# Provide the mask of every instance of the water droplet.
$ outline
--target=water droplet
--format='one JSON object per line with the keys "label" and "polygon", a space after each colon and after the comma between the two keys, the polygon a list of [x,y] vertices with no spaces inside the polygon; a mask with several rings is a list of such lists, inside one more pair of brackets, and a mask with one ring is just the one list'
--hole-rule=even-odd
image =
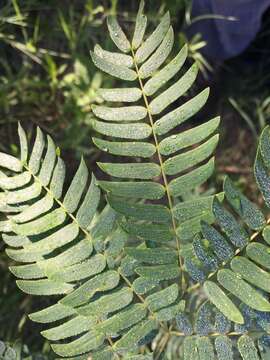
{"label": "water droplet", "polygon": [[108,152],[108,149],[106,148],[103,149],[104,152]]}
{"label": "water droplet", "polygon": [[172,135],[171,137],[172,139],[176,139],[177,137],[177,135]]}

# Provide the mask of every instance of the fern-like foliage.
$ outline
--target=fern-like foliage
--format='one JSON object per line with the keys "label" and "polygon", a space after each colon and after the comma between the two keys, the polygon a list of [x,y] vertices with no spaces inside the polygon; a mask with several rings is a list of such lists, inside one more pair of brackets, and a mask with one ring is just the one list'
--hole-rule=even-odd
{"label": "fern-like foliage", "polygon": [[[39,128],[31,153],[29,152],[25,133],[19,125],[19,134],[21,146],[21,159],[0,152],[0,166],[7,170],[0,175],[1,197],[1,210],[7,214],[8,218],[0,223],[3,239],[8,246],[7,253],[10,258],[23,265],[11,266],[10,271],[20,279],[17,283],[20,289],[29,294],[43,296],[58,296],[51,306],[29,315],[33,321],[51,325],[49,329],[43,331],[42,335],[51,341],[53,350],[60,356],[74,358],[87,359],[90,352],[93,359],[133,359],[137,359],[136,355],[139,347],[144,344],[145,337],[159,327],[162,321],[170,320],[183,309],[184,305],[180,298],[177,285],[172,285],[166,289],[166,293],[162,290],[143,299],[132,284],[134,277],[134,260],[127,257],[120,263],[127,238],[126,232],[116,226],[117,213],[108,205],[99,213],[97,209],[99,204],[100,192],[93,175],[88,187],[88,171],[83,159],[70,185],[64,192],[65,166],[50,136],[46,140]],[[150,355],[142,355],[138,359],[151,359]],[[172,250],[167,255],[176,256]]]}
{"label": "fern-like foliage", "polygon": [[[166,61],[173,47],[173,33],[168,12],[150,36],[145,37],[147,20],[143,12],[144,2],[141,1],[132,42],[128,40],[115,17],[108,17],[108,26],[111,38],[121,52],[110,52],[97,45],[91,54],[93,62],[102,70],[116,77],[129,82],[131,86],[114,89],[100,89],[100,96],[109,104],[93,106],[94,119],[93,128],[103,136],[94,138],[94,143],[107,153],[121,157],[121,162],[98,163],[101,169],[116,180],[109,181],[90,179],[86,165],[83,159],[70,184],[65,183],[65,165],[51,137],[45,137],[39,128],[31,151],[24,131],[19,125],[19,134],[21,154],[19,159],[0,152],[0,212],[6,216],[0,223],[0,230],[7,245],[7,254],[16,263],[9,268],[17,278],[18,287],[29,295],[50,296],[55,300],[49,306],[29,315],[32,320],[44,324],[43,336],[50,340],[55,353],[70,360],[144,360],[157,359],[210,360],[270,360],[270,301],[270,220],[266,219],[264,213],[244,195],[228,177],[224,182],[224,192],[214,196],[199,196],[195,189],[206,181],[212,173],[214,165],[212,155],[218,142],[218,135],[214,135],[220,120],[215,118],[195,128],[177,133],[177,128],[198,112],[206,102],[209,91],[205,90],[173,110],[172,105],[190,89],[197,75],[196,65],[179,75],[187,57],[187,47],[182,48],[172,61]],[[266,208],[270,208],[270,126],[261,134],[254,170],[257,183],[264,199]],[[99,184],[107,193],[108,205],[101,209]],[[168,85],[173,76],[179,76],[177,82]],[[129,104],[118,108],[117,103]],[[151,349],[146,345],[152,342]]]}
{"label": "fern-like foliage", "polygon": [[[256,310],[270,312],[270,304],[263,292],[270,293],[270,272],[269,258],[270,231],[269,220],[266,221],[263,213],[260,209],[238,190],[230,179],[226,178],[224,182],[224,191],[226,202],[226,208],[216,198],[213,203],[213,212],[220,230],[210,224],[202,223],[202,236],[198,236],[194,239],[192,248],[186,251],[186,267],[193,279],[203,283],[205,292],[210,300],[231,320],[241,324],[245,321],[238,308],[227,293],[233,295],[233,299],[242,302]],[[269,208],[270,182],[269,172],[270,168],[270,134],[268,126],[261,135],[254,167],[256,181],[265,201],[265,205]]]}
{"label": "fern-like foliage", "polygon": [[[216,198],[213,203],[213,212],[218,226],[214,226],[201,222],[202,234],[194,238],[193,244],[186,247],[183,251],[186,269],[192,278],[203,285],[204,293],[209,300],[205,303],[194,328],[191,321],[183,313],[176,317],[183,334],[190,336],[184,341],[184,359],[201,359],[204,355],[193,355],[203,352],[212,359],[268,359],[270,355],[270,340],[269,336],[270,322],[270,304],[269,300],[270,286],[270,246],[270,219],[266,220],[263,212],[253,203],[235,186],[231,180],[227,177],[224,182],[224,188],[225,200],[223,204]],[[263,131],[260,138],[254,168],[255,178],[264,200],[266,209],[270,207],[270,128],[268,125]],[[219,317],[222,321],[224,331],[218,330],[213,324],[210,303],[215,306],[215,311],[219,313]],[[195,290],[197,285],[189,288]],[[204,339],[199,337],[204,335]]]}
{"label": "fern-like foliage", "polygon": [[229,320],[216,308],[207,301],[199,305],[196,312],[189,311],[189,314],[180,314],[176,318],[176,325],[179,331],[175,332],[175,336],[169,342],[167,352],[167,357],[172,360],[179,358],[186,360],[193,359],[197,360],[204,359],[219,360],[262,359],[264,360],[269,358],[270,350],[270,339],[269,332],[270,319],[268,313],[256,311],[245,305],[241,306],[245,319],[245,324],[241,325],[234,323]]}
{"label": "fern-like foliage", "polygon": [[[169,13],[165,14],[157,27],[149,36],[145,37],[147,18],[143,13],[144,1],[141,1],[132,41],[128,40],[115,17],[109,16],[107,22],[110,35],[112,40],[121,52],[110,52],[97,45],[91,53],[92,60],[97,67],[110,75],[128,82],[127,87],[112,89],[100,89],[100,94],[108,104],[91,106],[96,118],[93,122],[93,128],[104,138],[93,138],[94,143],[106,153],[123,157],[119,163],[98,163],[99,167],[106,173],[115,179],[111,181],[99,181],[100,186],[108,193],[108,200],[113,209],[126,217],[121,226],[130,234],[144,241],[144,247],[139,249],[127,248],[126,253],[141,263],[135,270],[140,276],[135,285],[140,293],[146,293],[162,282],[179,278],[182,269],[182,260],[180,254],[180,241],[192,238],[200,229],[200,220],[213,221],[211,210],[212,197],[196,197],[193,193],[196,188],[204,183],[211,175],[214,169],[214,159],[210,158],[218,142],[218,135],[213,135],[219,124],[218,117],[190,130],[177,132],[176,128],[194,116],[206,103],[209,93],[208,88],[172,110],[171,105],[184,96],[194,83],[198,70],[195,63],[182,75],[181,70],[187,58],[187,46],[183,47],[173,60],[165,64],[173,47],[174,39]],[[196,200],[184,201],[189,194]],[[128,103],[124,106],[117,106],[118,102]],[[170,85],[169,81],[176,77],[176,81]],[[174,247],[175,252],[170,256]]]}

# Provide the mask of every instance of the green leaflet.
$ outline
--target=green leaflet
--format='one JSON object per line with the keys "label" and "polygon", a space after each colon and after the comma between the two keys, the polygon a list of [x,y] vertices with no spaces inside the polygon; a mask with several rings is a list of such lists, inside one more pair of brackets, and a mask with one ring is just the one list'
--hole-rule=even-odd
{"label": "green leaflet", "polygon": [[187,57],[187,46],[185,45],[171,62],[149,79],[144,86],[144,91],[147,96],[151,96],[152,95],[162,86],[168,81],[180,70],[184,63]]}
{"label": "green leaflet", "polygon": [[182,222],[180,226],[177,229],[177,234],[180,238],[184,240],[188,240],[192,239],[195,235],[199,233],[201,229],[201,223],[202,221],[206,222],[210,224],[214,222],[214,217],[211,211],[204,211],[202,214],[186,221]]}
{"label": "green leaflet", "polygon": [[191,146],[199,142],[204,140],[216,130],[220,122],[220,118],[217,117],[201,125],[189,130],[187,130],[177,135],[172,135],[164,139],[160,143],[160,151],[162,155],[169,155],[175,152],[183,149],[189,146]]}
{"label": "green leaflet", "polygon": [[210,301],[229,319],[234,322],[242,324],[244,323],[244,319],[241,313],[234,304],[224,292],[224,291],[220,289],[220,287],[213,282],[211,281],[206,281],[204,284],[204,291]]}
{"label": "green leaflet", "polygon": [[214,349],[210,339],[207,337],[197,337],[196,342],[197,347],[200,360],[215,360],[215,358]]}
{"label": "green leaflet", "polygon": [[167,264],[165,265],[145,266],[140,266],[135,269],[138,274],[143,277],[149,278],[155,280],[161,281],[165,280],[174,279],[179,276],[180,273],[178,265],[171,264]]}
{"label": "green leaflet", "polygon": [[73,213],[77,208],[86,184],[88,177],[88,171],[85,163],[83,158],[82,157],[80,165],[68,189],[64,198],[63,204],[67,212]]}
{"label": "green leaflet", "polygon": [[71,308],[58,303],[56,304],[48,307],[44,309],[31,314],[29,314],[29,318],[34,321],[40,323],[51,323],[65,318],[73,315],[77,312],[75,310]]}
{"label": "green leaflet", "polygon": [[143,79],[149,77],[162,65],[169,55],[172,49],[174,40],[174,35],[172,27],[170,27],[167,33],[162,41],[160,45],[157,49],[146,62],[145,61],[139,70],[139,76]]}
{"label": "green leaflet", "polygon": [[205,104],[208,98],[209,94],[209,88],[207,88],[190,100],[176,109],[163,116],[162,118],[155,122],[154,127],[154,131],[159,135],[163,135],[173,129],[187,120],[199,111]]}
{"label": "green leaflet", "polygon": [[129,234],[133,235],[146,240],[151,240],[155,242],[160,242],[165,243],[170,241],[174,239],[174,233],[172,229],[167,225],[161,224],[144,224],[142,227],[140,223],[124,222],[122,226]]}
{"label": "green leaflet", "polygon": [[90,259],[80,263],[72,265],[68,267],[63,268],[57,272],[52,271],[49,277],[55,281],[64,282],[71,282],[81,280],[97,274],[103,271],[106,265],[106,260],[104,256],[100,254],[97,254]]}
{"label": "green leaflet", "polygon": [[170,26],[170,16],[168,11],[163,17],[161,20],[160,24],[158,26],[154,31],[138,49],[136,52],[135,59],[137,63],[141,63],[145,61],[153,52],[159,45],[162,41]]}
{"label": "green leaflet", "polygon": [[26,185],[30,182],[31,178],[31,173],[30,175],[28,171],[21,173],[18,175],[13,176],[12,179],[9,177],[1,174],[0,181],[0,187],[5,190],[12,190],[17,188],[22,187]]}
{"label": "green leaflet", "polygon": [[101,57],[95,54],[94,52],[90,51],[91,58],[96,67],[108,74],[116,77],[120,79],[128,81],[132,81],[136,79],[137,75],[135,71],[127,67],[116,65],[112,63],[107,61]]}
{"label": "green leaflet", "polygon": [[97,334],[92,331],[90,331],[86,333],[86,334],[75,340],[66,344],[54,344],[53,343],[52,348],[55,352],[57,354],[64,357],[78,355],[98,348],[103,343],[104,339],[105,338],[103,334]]}
{"label": "green leaflet", "polygon": [[77,309],[78,313],[84,316],[92,316],[101,317],[109,314],[121,309],[130,304],[133,298],[133,291],[127,288],[122,289],[106,295],[95,301],[91,301],[86,305],[82,306]]}
{"label": "green leaflet", "polygon": [[121,51],[125,52],[129,52],[130,50],[130,44],[126,36],[120,26],[115,16],[108,16],[107,19],[107,24],[111,39],[112,39],[115,44]]}
{"label": "green leaflet", "polygon": [[160,205],[146,204],[134,203],[130,203],[123,199],[114,197],[115,196],[108,195],[108,199],[110,206],[118,212],[129,217],[132,217],[138,220],[143,220],[161,223],[170,223],[171,219],[170,213],[167,207]]}
{"label": "green leaflet", "polygon": [[22,164],[26,163],[26,162],[28,158],[28,144],[26,134],[22,127],[21,126],[19,122],[18,125],[18,132],[20,144],[20,152],[21,150],[20,159]]}
{"label": "green leaflet", "polygon": [[36,279],[45,277],[45,275],[44,271],[37,266],[37,264],[28,264],[30,265],[12,266],[9,268],[10,270],[16,277],[24,279]]}
{"label": "green leaflet", "polygon": [[12,230],[12,225],[10,221],[8,220],[4,221],[0,221],[0,231],[3,232],[11,232]]}
{"label": "green leaflet", "polygon": [[114,121],[119,122],[124,121],[131,122],[141,120],[145,118],[147,114],[147,111],[145,107],[141,106],[118,107],[113,107],[115,108],[110,107],[94,105],[91,106],[92,110],[95,115],[99,118],[108,121]]}
{"label": "green leaflet", "polygon": [[17,235],[8,235],[3,233],[2,236],[3,241],[8,245],[12,247],[20,247],[29,244],[31,244],[31,242],[28,237]]}
{"label": "green leaflet", "polygon": [[214,151],[218,143],[219,137],[217,134],[210,139],[206,142],[196,148],[184,153],[182,153],[171,158],[170,158],[164,162],[164,171],[169,175],[174,175],[189,168],[198,164],[209,157]]}
{"label": "green leaflet", "polygon": [[233,360],[233,345],[231,340],[226,336],[220,335],[215,340],[215,347],[218,359],[219,360]]}
{"label": "green leaflet", "polygon": [[212,174],[214,170],[214,158],[211,158],[205,165],[201,165],[201,166],[185,175],[183,175],[171,181],[169,185],[170,193],[171,191],[172,196],[176,197],[185,194],[186,192],[196,188],[198,186],[205,182]]}
{"label": "green leaflet", "polygon": [[0,206],[0,211],[4,213],[13,213],[11,214],[20,213],[18,212],[22,211],[27,208],[27,205],[20,205],[10,206],[5,203],[5,196],[1,196],[1,195],[5,195],[3,193],[0,195],[0,200],[4,200]]}
{"label": "green leaflet", "polygon": [[230,270],[226,269],[227,270],[219,270],[217,275],[218,281],[222,286],[246,304],[252,308],[261,311],[265,311],[270,312],[270,305],[268,301],[261,295],[243,280],[236,274]]}
{"label": "green leaflet", "polygon": [[108,257],[118,257],[122,252],[125,245],[129,238],[128,234],[121,228],[120,227],[115,231],[114,231],[112,235],[111,235],[106,239],[108,243],[105,252],[107,259],[107,263],[108,261]]}
{"label": "green leaflet", "polygon": [[100,57],[101,58],[116,65],[120,66],[124,66],[129,68],[133,66],[133,60],[131,56],[124,54],[113,52],[108,51],[103,49],[102,48],[101,46],[97,44],[94,48],[94,53]]}
{"label": "green leaflet", "polygon": [[[27,244],[24,249],[18,250],[8,249],[7,252],[8,255],[15,260],[21,262],[25,262],[38,261],[43,260],[43,256],[49,254],[54,250],[62,246],[67,244],[76,238],[78,234],[79,230],[76,224],[73,223],[66,226],[49,236],[43,239],[36,243]],[[53,260],[46,260],[46,264],[47,263]]]}
{"label": "green leaflet", "polygon": [[[154,115],[161,113],[165,109],[172,103],[186,93],[190,88],[196,79],[198,72],[198,67],[195,62],[186,73],[174,84],[157,97],[149,104],[150,112]],[[184,116],[184,112],[180,114]],[[156,126],[162,126],[161,124]],[[160,119],[160,123],[162,123],[161,121]]]}
{"label": "green leaflet", "polygon": [[63,161],[59,156],[57,162],[57,163],[53,173],[52,179],[50,185],[50,189],[56,199],[60,198],[62,194],[65,177],[65,165]]}
{"label": "green leaflet", "polygon": [[232,214],[223,208],[220,203],[217,199],[214,199],[213,204],[213,212],[215,216],[217,221],[232,243],[238,247],[243,247],[247,243],[249,239],[248,235],[246,231],[237,221]]}
{"label": "green leaflet", "polygon": [[126,247],[125,250],[128,255],[134,258],[141,263],[152,264],[167,264],[176,263],[177,261],[177,252],[173,250],[169,250],[165,248],[149,248],[143,249],[128,247]]}
{"label": "green leaflet", "polygon": [[269,225],[265,227],[262,234],[265,241],[270,245],[270,227]]}
{"label": "green leaflet", "polygon": [[43,253],[41,252],[30,253],[24,250],[21,250],[7,249],[6,252],[9,257],[14,260],[18,262],[22,262],[25,263],[37,261],[43,259]]}
{"label": "green leaflet", "polygon": [[144,0],[141,0],[140,3],[139,8],[136,19],[135,28],[133,37],[132,42],[132,48],[136,50],[141,44],[142,43],[146,28],[147,24],[147,17],[143,14],[144,6]]}
{"label": "green leaflet", "polygon": [[[176,204],[173,210],[175,215],[176,219],[180,221],[181,223],[185,221],[197,217],[195,216],[200,216],[203,212],[207,212],[211,211],[212,206],[214,198],[214,196],[203,196],[196,198]],[[220,193],[216,195],[220,201],[222,201],[224,197],[224,193]]]}
{"label": "green leaflet", "polygon": [[[40,240],[29,245],[25,246],[24,251],[30,253],[41,253],[45,255],[58,248],[70,242],[75,239],[79,232],[79,229],[76,223],[71,223],[61,228],[55,232],[48,236]],[[64,214],[65,214],[62,209],[58,209]],[[38,231],[38,228],[34,227],[35,230]],[[52,216],[53,219],[56,216]]]}
{"label": "green leaflet", "polygon": [[31,295],[52,295],[65,294],[69,293],[73,289],[73,285],[69,284],[56,282],[46,279],[41,279],[43,280],[20,280],[16,281],[18,287],[24,292]]}
{"label": "green leaflet", "polygon": [[120,88],[108,89],[102,88],[98,90],[98,95],[100,95],[105,101],[112,102],[134,102],[138,100],[142,97],[142,92],[139,88],[133,87],[135,88]]}
{"label": "green leaflet", "polygon": [[262,338],[258,340],[258,346],[260,354],[262,360],[268,360],[270,353],[270,348],[268,344],[264,342],[266,341],[265,340],[263,336]]}
{"label": "green leaflet", "polygon": [[41,166],[41,169],[39,174],[39,178],[43,186],[47,186],[49,184],[53,171],[55,163],[56,157],[56,149],[53,141],[50,136],[47,136],[47,149],[45,157]]}
{"label": "green leaflet", "polygon": [[133,287],[136,293],[139,294],[144,294],[153,289],[158,285],[159,281],[155,279],[150,278],[138,277],[133,283]]}
{"label": "green leaflet", "polygon": [[270,274],[263,270],[252,262],[244,257],[240,256],[234,258],[231,262],[231,267],[234,272],[241,275],[241,277],[250,283],[264,290],[269,293],[270,291]]}
{"label": "green leaflet", "polygon": [[94,323],[93,319],[89,318],[84,318],[83,316],[79,316],[66,322],[62,325],[57,326],[48,330],[42,331],[41,333],[46,339],[55,341],[58,340],[66,339],[66,338],[74,336],[79,335],[88,330],[89,331],[94,324]]}
{"label": "green leaflet", "polygon": [[40,194],[42,189],[40,184],[35,182],[33,184],[28,186],[28,187],[8,192],[6,198],[6,203],[11,205],[26,202],[33,199],[37,198]]}
{"label": "green leaflet", "polygon": [[[116,212],[108,205],[105,206],[105,207],[99,215],[97,219],[93,225],[89,230],[90,230],[90,234],[93,238],[94,239],[101,240],[107,238],[110,234],[111,236],[114,227],[117,216]],[[97,243],[95,243],[96,247]]]}
{"label": "green leaflet", "polygon": [[96,330],[99,332],[103,332],[105,334],[109,336],[115,334],[124,329],[128,328],[133,325],[137,323],[141,320],[145,318],[147,312],[143,305],[141,304],[134,304],[136,305],[131,305],[128,309],[107,319],[96,326]]}
{"label": "green leaflet", "polygon": [[42,217],[27,223],[19,224],[14,224],[13,223],[12,228],[15,233],[19,235],[36,235],[45,232],[54,228],[63,223],[66,217],[66,213],[64,212],[62,208],[59,208],[46,215]]}
{"label": "green leaflet", "polygon": [[253,260],[255,262],[270,270],[270,251],[269,247],[259,243],[252,243],[248,245],[246,249],[246,252],[249,258]]}
{"label": "green leaflet", "polygon": [[265,219],[263,214],[258,208],[258,207],[249,200],[236,188],[227,176],[224,181],[224,190],[226,198],[235,211],[239,214],[244,221],[251,229],[258,230],[262,229],[265,224]]}
{"label": "green leaflet", "polygon": [[269,170],[270,168],[270,127],[268,126],[266,126],[264,130],[262,132],[260,139],[260,148],[261,154],[265,165]]}
{"label": "green leaflet", "polygon": [[247,335],[244,335],[240,337],[237,343],[238,347],[238,349],[241,355],[243,360],[258,360],[260,359],[256,348],[252,338]]}
{"label": "green leaflet", "polygon": [[114,348],[117,350],[124,350],[122,349],[130,350],[136,348],[138,345],[139,341],[149,334],[149,333],[157,328],[157,322],[153,320],[145,320],[140,323],[127,332],[122,338],[115,343]]}
{"label": "green leaflet", "polygon": [[12,218],[16,223],[21,223],[29,221],[34,219],[40,215],[44,214],[45,213],[51,209],[54,203],[52,196],[48,194],[33,204],[28,207],[20,213]]}
{"label": "green leaflet", "polygon": [[156,150],[155,146],[149,143],[141,142],[112,142],[98,138],[93,138],[93,141],[96,146],[100,149],[110,154],[124,156],[131,156],[147,158],[153,156],[156,151]]}
{"label": "green leaflet", "polygon": [[214,227],[207,224],[206,222],[202,221],[201,224],[201,228],[203,236],[208,240],[210,244],[213,249],[213,251],[216,255],[221,261],[227,261],[232,258],[234,254],[234,250],[232,246],[228,243],[227,239],[217,231]]}
{"label": "green leaflet", "polygon": [[68,338],[74,336],[84,333],[85,331],[89,331],[94,325],[95,323],[94,319],[90,318],[86,318],[82,316],[78,316],[68,321],[63,324],[42,332],[41,333],[46,339],[55,341]]}
{"label": "green leaflet", "polygon": [[[39,267],[46,269],[51,268],[60,269],[63,263],[67,266],[70,266],[86,259],[92,254],[93,248],[92,242],[88,238],[84,238],[78,243],[72,246],[66,250],[59,254],[51,258],[38,262]],[[75,232],[68,241],[72,241],[76,237],[78,229],[76,226],[71,227]],[[67,236],[66,234],[63,241],[67,242]],[[73,232],[69,228],[69,232]],[[55,245],[58,246],[58,244]]]}
{"label": "green leaflet", "polygon": [[119,276],[117,272],[113,271],[107,271],[98,275],[97,275],[86,282],[70,294],[63,298],[60,303],[67,306],[77,306],[82,305],[87,302],[91,298],[92,298],[97,291],[104,291],[109,290],[115,288],[118,284],[119,280]]}
{"label": "green leaflet", "polygon": [[152,179],[160,175],[161,169],[160,171],[160,166],[154,163],[118,163],[120,164],[112,163],[100,163],[96,163],[103,171],[112,176],[117,177],[123,178],[140,179]]}
{"label": "green leaflet", "polygon": [[77,219],[79,225],[83,228],[87,228],[91,223],[98,207],[100,199],[100,191],[97,185],[97,181],[93,174],[92,176],[91,183],[86,194],[82,203],[76,215],[76,219]]}
{"label": "green leaflet", "polygon": [[[99,350],[92,352],[91,353],[92,360],[111,360],[114,355],[114,353],[113,349],[109,346],[105,347],[102,347],[101,350]],[[87,360],[86,355],[87,357],[91,354],[87,354],[80,358],[76,357],[77,358],[67,359],[70,360]]]}
{"label": "green leaflet", "polygon": [[179,312],[183,312],[185,307],[185,301],[181,301],[175,305],[172,305],[168,307],[162,309],[157,312],[157,320],[160,321],[169,321],[175,318],[176,316]]}
{"label": "green leaflet", "polygon": [[99,181],[99,184],[103,189],[116,196],[119,196],[133,198],[154,199],[158,199],[162,198],[165,192],[164,188],[162,185],[152,182],[117,182],[103,181]]}
{"label": "green leaflet", "polygon": [[44,139],[44,137],[39,127],[37,129],[37,133],[34,144],[33,148],[29,161],[29,169],[33,172],[31,173],[35,174],[39,171],[41,163],[41,159],[45,144]]}
{"label": "green leaflet", "polygon": [[256,181],[259,188],[263,196],[265,202],[268,207],[270,207],[270,178],[268,174],[268,169],[267,169],[263,160],[262,155],[260,151],[260,146],[257,151],[257,153],[254,166],[254,172]]}
{"label": "green leaflet", "polygon": [[151,295],[150,295],[145,299],[151,311],[154,312],[160,309],[168,306],[175,302],[178,296],[178,288],[177,284],[174,284],[164,289]]}
{"label": "green leaflet", "polygon": [[136,123],[130,124],[116,124],[106,123],[95,120],[94,120],[92,124],[93,124],[93,128],[98,132],[104,135],[109,136],[126,139],[131,139],[138,140],[147,138],[151,135],[152,131],[151,127],[147,124],[143,123],[143,124]]}
{"label": "green leaflet", "polygon": [[184,342],[184,359],[191,360],[200,360],[197,348],[196,341],[196,337],[194,336],[190,337],[185,337]]}

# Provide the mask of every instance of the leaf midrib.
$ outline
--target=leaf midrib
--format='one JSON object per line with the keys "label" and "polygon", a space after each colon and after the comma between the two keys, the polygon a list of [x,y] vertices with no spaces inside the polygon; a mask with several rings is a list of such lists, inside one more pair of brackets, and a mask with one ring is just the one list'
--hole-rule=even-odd
{"label": "leaf midrib", "polygon": [[173,211],[173,202],[169,187],[167,176],[164,170],[164,164],[162,156],[159,149],[159,142],[156,134],[154,128],[154,121],[151,113],[148,99],[144,91],[144,88],[142,80],[140,76],[139,70],[135,55],[133,48],[131,48],[131,52],[133,60],[139,83],[142,93],[147,112],[154,140],[158,158],[161,170],[161,172],[167,197],[169,211],[170,211],[173,230],[175,236],[178,255],[178,259],[180,270],[182,274],[181,285],[185,284],[184,283],[183,270],[183,262],[180,253],[180,239],[177,233],[177,226]]}

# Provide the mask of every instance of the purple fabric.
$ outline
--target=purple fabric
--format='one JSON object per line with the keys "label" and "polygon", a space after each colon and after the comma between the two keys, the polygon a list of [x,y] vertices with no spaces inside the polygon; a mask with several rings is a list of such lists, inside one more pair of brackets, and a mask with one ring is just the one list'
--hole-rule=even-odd
{"label": "purple fabric", "polygon": [[193,0],[192,18],[209,14],[222,15],[227,17],[232,16],[238,19],[234,21],[230,21],[221,19],[214,19],[202,20],[194,23],[188,30],[188,35],[190,36],[196,33],[200,32],[207,44],[203,51],[205,55],[214,60],[223,60],[237,55],[245,49],[255,37],[261,26],[261,19],[264,12],[270,5],[270,0]]}

